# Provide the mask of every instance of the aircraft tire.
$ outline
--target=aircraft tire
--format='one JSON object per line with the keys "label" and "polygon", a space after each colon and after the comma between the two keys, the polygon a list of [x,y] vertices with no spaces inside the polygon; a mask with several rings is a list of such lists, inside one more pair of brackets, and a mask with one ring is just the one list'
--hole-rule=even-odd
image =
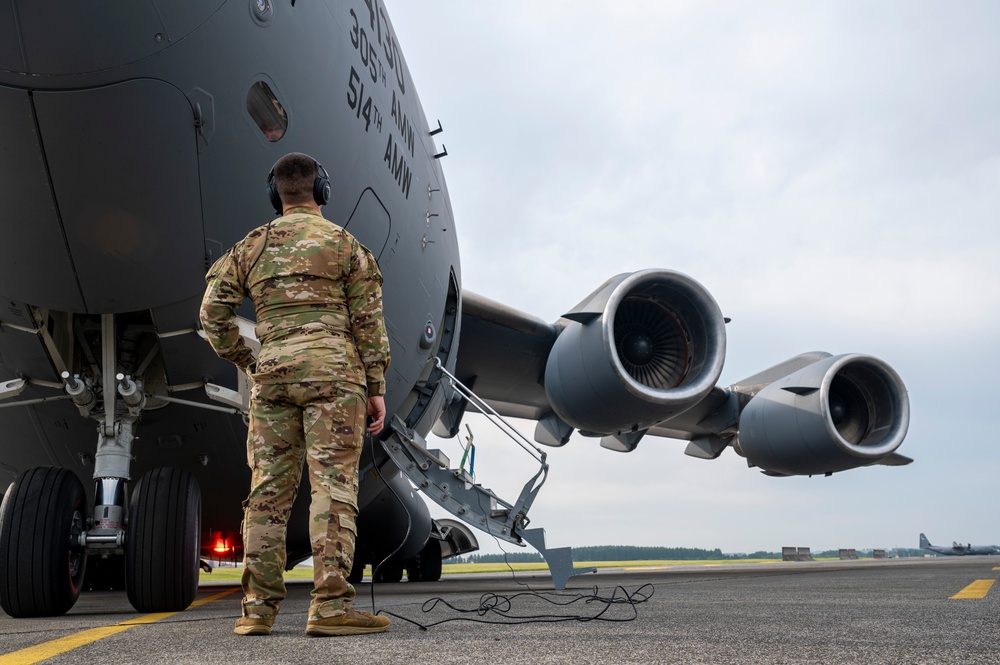
{"label": "aircraft tire", "polygon": [[146,613],[182,611],[195,599],[199,581],[201,496],[197,480],[186,470],[164,467],[151,470],[141,477],[132,494],[129,509],[129,525],[126,534],[126,588],[129,601],[137,611]]}
{"label": "aircraft tire", "polygon": [[363,580],[364,572],[366,565],[365,561],[356,554],[352,565],[352,569],[346,579],[350,584],[358,584]]}
{"label": "aircraft tire", "polygon": [[54,467],[37,467],[23,471],[5,493],[0,511],[0,606],[11,617],[62,616],[73,606],[79,597],[86,568],[86,554],[74,541],[84,529],[86,498],[82,483],[75,474],[66,469]]}
{"label": "aircraft tire", "polygon": [[403,564],[394,560],[384,561],[379,567],[377,571],[373,574],[373,582],[378,583],[397,583],[402,580],[403,572]]}
{"label": "aircraft tire", "polygon": [[408,580],[412,582],[425,582],[438,581],[442,573],[442,562],[440,541],[431,537],[417,556],[413,558],[407,568]]}

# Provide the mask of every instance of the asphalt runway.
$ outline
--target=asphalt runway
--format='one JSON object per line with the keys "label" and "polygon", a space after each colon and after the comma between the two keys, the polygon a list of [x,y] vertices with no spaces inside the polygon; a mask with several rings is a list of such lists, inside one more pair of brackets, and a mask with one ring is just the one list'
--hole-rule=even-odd
{"label": "asphalt runway", "polygon": [[[387,634],[313,639],[304,635],[310,584],[289,584],[289,595],[270,637],[247,637],[232,634],[241,595],[232,585],[202,585],[195,605],[181,613],[143,616],[132,611],[123,592],[86,592],[66,617],[16,620],[0,615],[0,665],[36,663],[221,663],[389,663],[393,664],[550,663],[1000,663],[1000,585],[989,586],[1000,577],[1000,556],[672,567],[668,569],[608,570],[571,579],[565,592],[553,592],[547,574],[447,576],[439,582],[378,585],[375,590],[377,608],[423,624],[444,621],[426,630],[395,617]],[[359,585],[358,609],[371,610],[370,584]]]}

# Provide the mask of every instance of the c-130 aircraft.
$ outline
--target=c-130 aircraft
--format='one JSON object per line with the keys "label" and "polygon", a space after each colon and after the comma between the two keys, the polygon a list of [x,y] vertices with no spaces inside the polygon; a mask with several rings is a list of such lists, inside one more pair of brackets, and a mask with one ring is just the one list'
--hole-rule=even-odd
{"label": "c-130 aircraft", "polygon": [[[378,564],[379,580],[437,580],[443,558],[478,548],[472,526],[515,544],[535,544],[566,583],[565,552],[548,549],[526,515],[548,471],[540,444],[563,446],[574,432],[600,438],[601,446],[628,453],[647,435],[687,439],[686,454],[713,460],[728,447],[769,476],[828,474],[867,465],[909,463],[897,451],[910,420],[906,388],[889,364],[864,354],[805,353],[730,386],[717,386],[725,355],[725,320],[715,299],[696,280],[672,270],[652,269],[611,277],[553,324],[462,289],[457,235],[435,135],[424,114],[383,1],[222,0],[91,3],[16,0],[0,5],[0,197],[6,210],[0,254],[0,483],[8,486],[0,513],[0,605],[12,617],[58,615],[71,609],[82,588],[126,588],[131,604],[141,612],[178,611],[193,602],[200,562],[215,550],[236,551],[249,475],[245,460],[246,379],[214,354],[198,330],[198,310],[208,265],[271,214],[263,177],[279,156],[295,150],[315,156],[329,172],[335,192],[324,216],[343,225],[375,254],[383,273],[386,320],[392,348],[386,403],[392,418],[381,439],[365,445],[354,579],[366,564]],[[535,442],[520,442],[541,464],[515,501],[504,500],[427,445],[427,435],[456,436],[468,411],[536,420]],[[307,492],[301,492],[288,527],[288,565],[308,558]],[[459,518],[433,520],[414,486]],[[244,337],[254,344],[252,309],[244,305]]]}
{"label": "c-130 aircraft", "polygon": [[953,546],[933,546],[923,532],[919,537],[919,548],[937,553],[943,555],[965,556],[970,555],[991,555],[1000,554],[1000,546],[990,545],[973,545],[966,543],[953,542]]}

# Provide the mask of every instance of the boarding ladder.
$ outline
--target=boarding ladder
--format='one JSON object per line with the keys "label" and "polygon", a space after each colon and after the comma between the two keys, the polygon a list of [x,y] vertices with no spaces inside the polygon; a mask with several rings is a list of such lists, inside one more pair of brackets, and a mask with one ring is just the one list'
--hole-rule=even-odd
{"label": "boarding ladder", "polygon": [[547,564],[556,589],[564,589],[570,576],[596,572],[596,568],[573,568],[571,547],[546,548],[544,528],[528,529],[528,511],[548,475],[547,455],[524,437],[483,400],[445,369],[438,358],[433,359],[449,393],[468,401],[502,432],[539,463],[539,470],[524,486],[514,504],[504,501],[490,489],[478,484],[462,464],[458,469],[450,468],[450,460],[442,451],[428,448],[426,440],[396,415],[389,422],[390,436],[381,442],[386,453],[415,486],[442,507],[463,521],[493,536],[521,546],[526,541],[538,550]]}

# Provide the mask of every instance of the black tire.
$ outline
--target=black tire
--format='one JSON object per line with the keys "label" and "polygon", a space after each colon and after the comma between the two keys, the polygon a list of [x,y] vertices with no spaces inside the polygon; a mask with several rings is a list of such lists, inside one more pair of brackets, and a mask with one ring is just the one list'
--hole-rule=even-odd
{"label": "black tire", "polygon": [[350,584],[359,584],[363,579],[366,565],[365,560],[356,553],[353,561],[352,568],[346,579]]}
{"label": "black tire", "polygon": [[439,540],[431,538],[427,542],[418,555],[412,559],[407,567],[407,577],[410,582],[431,582],[440,580],[442,572],[442,566],[441,545]]}
{"label": "black tire", "polygon": [[86,509],[86,499],[83,486],[79,478],[69,470],[55,467],[36,467],[23,472],[7,490],[0,508],[0,606],[11,617],[59,616],[66,613],[78,600],[86,568],[86,554],[78,544],[78,536],[83,531]]}
{"label": "black tire", "polygon": [[403,563],[392,560],[381,563],[373,575],[373,582],[378,583],[397,583],[402,580],[403,572]]}
{"label": "black tire", "polygon": [[156,468],[143,475],[134,489],[129,506],[129,520],[126,535],[126,588],[129,601],[136,610],[144,613],[181,611],[190,605],[197,592],[199,577],[201,494],[196,479],[186,470],[171,468]]}

